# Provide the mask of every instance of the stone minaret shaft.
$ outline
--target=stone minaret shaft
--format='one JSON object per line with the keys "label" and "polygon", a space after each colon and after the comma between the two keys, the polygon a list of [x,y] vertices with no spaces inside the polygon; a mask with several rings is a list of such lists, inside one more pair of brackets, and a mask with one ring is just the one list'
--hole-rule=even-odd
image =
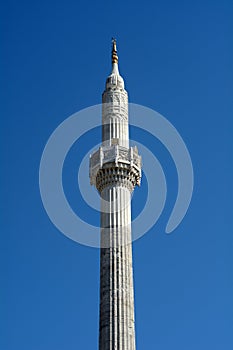
{"label": "stone minaret shaft", "polygon": [[101,196],[101,243],[100,266],[100,312],[99,335],[99,350],[135,350],[134,297],[132,261],[131,215],[131,194],[135,186],[140,184],[141,172],[141,160],[136,147],[129,148],[128,117],[128,96],[124,86],[124,82],[118,71],[118,60],[115,40],[113,40],[112,55],[112,71],[106,82],[106,87],[102,99],[102,146],[90,157],[90,176],[91,184],[95,185]]}

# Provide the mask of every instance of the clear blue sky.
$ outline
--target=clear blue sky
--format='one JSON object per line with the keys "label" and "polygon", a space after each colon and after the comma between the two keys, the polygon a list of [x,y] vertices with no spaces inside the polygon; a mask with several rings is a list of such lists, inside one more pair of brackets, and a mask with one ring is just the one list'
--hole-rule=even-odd
{"label": "clear blue sky", "polygon": [[[1,232],[1,334],[0,347],[4,350],[58,350],[97,349],[98,327],[99,251],[78,244],[68,239],[57,230],[50,221],[41,202],[38,183],[38,172],[41,153],[50,134],[68,116],[81,109],[101,102],[101,96],[106,78],[110,70],[110,43],[112,35],[117,37],[121,72],[125,79],[131,102],[151,107],[169,119],[181,134],[191,154],[195,176],[195,188],[191,205],[181,225],[170,235],[165,235],[164,230],[177,193],[177,182],[174,164],[162,146],[148,135],[144,135],[144,141],[153,151],[163,166],[168,181],[168,196],[165,209],[157,224],[142,238],[134,243],[134,261],[137,349],[182,350],[230,350],[233,346],[233,257],[232,202],[232,116],[233,8],[233,1],[165,1],[49,1],[13,1],[2,3],[1,18],[2,136],[5,151],[1,161],[3,228]],[[66,190],[76,211],[80,203],[72,161],[77,165],[74,148],[66,169]],[[145,199],[143,187],[135,193],[140,202]],[[90,136],[82,140],[84,149],[93,141]],[[89,209],[84,207],[82,215],[90,215]],[[141,209],[134,203],[134,213]],[[100,133],[93,136],[98,140]],[[98,216],[92,218],[98,222]]]}

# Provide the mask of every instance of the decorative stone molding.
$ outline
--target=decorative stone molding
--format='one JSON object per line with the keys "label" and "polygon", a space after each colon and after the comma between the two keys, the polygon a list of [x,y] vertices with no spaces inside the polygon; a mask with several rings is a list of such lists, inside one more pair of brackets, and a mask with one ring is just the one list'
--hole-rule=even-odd
{"label": "decorative stone molding", "polygon": [[99,170],[97,174],[96,181],[96,187],[100,194],[105,187],[122,186],[128,188],[130,192],[132,192],[135,186],[140,184],[140,176],[139,171],[133,168],[130,168],[128,165],[120,163],[117,168],[114,165],[114,163],[110,163],[105,167]]}
{"label": "decorative stone molding", "polygon": [[123,119],[128,120],[128,96],[126,91],[109,91],[111,92],[106,92],[103,94],[102,103],[102,109],[103,121],[106,122],[108,118],[109,117],[113,114],[116,115],[116,114],[120,115],[120,118]]}
{"label": "decorative stone molding", "polygon": [[136,185],[140,186],[141,172],[141,156],[138,155],[138,151],[136,146],[129,149],[118,145],[114,145],[109,147],[101,147],[95,152],[91,155],[90,160],[90,183],[95,186],[100,193],[105,187],[114,185],[127,187],[131,192]]}

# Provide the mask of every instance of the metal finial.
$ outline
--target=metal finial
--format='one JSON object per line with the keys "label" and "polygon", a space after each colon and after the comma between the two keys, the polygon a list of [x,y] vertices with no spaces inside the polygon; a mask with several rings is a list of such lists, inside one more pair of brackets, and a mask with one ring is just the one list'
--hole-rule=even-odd
{"label": "metal finial", "polygon": [[112,38],[112,63],[118,63],[118,59],[116,45],[116,39],[114,38]]}

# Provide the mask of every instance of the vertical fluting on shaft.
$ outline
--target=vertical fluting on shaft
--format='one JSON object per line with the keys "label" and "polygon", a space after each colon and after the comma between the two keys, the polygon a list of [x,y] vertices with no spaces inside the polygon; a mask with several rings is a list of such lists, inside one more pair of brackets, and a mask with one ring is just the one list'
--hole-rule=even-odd
{"label": "vertical fluting on shaft", "polygon": [[135,350],[134,292],[133,283],[131,228],[131,194],[135,186],[140,184],[141,172],[141,158],[138,154],[136,147],[129,148],[128,113],[128,96],[124,86],[124,82],[118,71],[118,59],[115,40],[113,40],[112,55],[112,71],[106,82],[106,87],[102,97],[102,146],[90,157],[90,174],[91,184],[95,185],[101,195],[101,239],[100,262],[100,309],[99,332],[99,350]]}
{"label": "vertical fluting on shaft", "polygon": [[130,225],[129,221],[131,216],[130,203],[130,199],[131,195],[129,190],[122,186],[112,186],[104,189],[101,194],[101,200],[105,201],[104,210],[106,211],[106,204],[109,199],[109,209],[110,213],[102,212],[101,217],[101,237],[105,246],[108,239],[110,248],[101,248],[100,267],[100,325],[99,350],[111,350],[115,349],[124,350],[135,350],[134,311],[133,288],[132,253],[132,246],[129,242],[131,237]]}

